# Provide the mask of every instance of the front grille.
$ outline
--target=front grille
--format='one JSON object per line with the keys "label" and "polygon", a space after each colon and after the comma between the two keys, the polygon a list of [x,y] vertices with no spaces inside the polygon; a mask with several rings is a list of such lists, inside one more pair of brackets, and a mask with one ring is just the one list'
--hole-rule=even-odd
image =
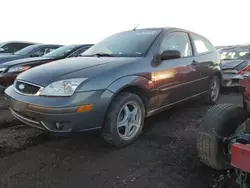
{"label": "front grille", "polygon": [[37,93],[39,91],[40,87],[36,85],[34,85],[30,83],[20,81],[16,80],[15,85],[15,89],[19,92],[25,94],[33,95]]}

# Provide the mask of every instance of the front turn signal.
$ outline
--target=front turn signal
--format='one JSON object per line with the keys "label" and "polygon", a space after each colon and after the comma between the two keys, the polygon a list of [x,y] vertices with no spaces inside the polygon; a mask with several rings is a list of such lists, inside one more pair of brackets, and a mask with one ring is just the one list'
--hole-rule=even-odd
{"label": "front turn signal", "polygon": [[77,112],[88,112],[92,110],[93,106],[92,104],[88,104],[80,106],[77,108]]}

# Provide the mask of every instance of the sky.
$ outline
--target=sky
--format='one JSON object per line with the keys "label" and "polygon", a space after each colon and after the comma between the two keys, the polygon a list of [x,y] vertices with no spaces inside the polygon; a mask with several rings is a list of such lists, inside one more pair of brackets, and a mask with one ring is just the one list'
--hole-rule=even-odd
{"label": "sky", "polygon": [[60,0],[1,0],[1,17],[0,42],[12,40],[19,40],[59,44],[73,44],[96,43],[101,40],[110,35],[121,31],[133,29],[137,24],[141,23],[138,28],[155,27],[177,27],[190,30],[200,34],[206,37],[215,45],[227,45],[245,43],[250,43],[250,27],[247,21],[249,17],[250,0],[159,0]]}

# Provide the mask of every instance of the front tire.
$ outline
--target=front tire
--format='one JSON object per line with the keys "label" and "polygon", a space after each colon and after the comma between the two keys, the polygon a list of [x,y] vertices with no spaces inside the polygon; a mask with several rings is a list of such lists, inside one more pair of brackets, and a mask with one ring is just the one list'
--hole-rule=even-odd
{"label": "front tire", "polygon": [[117,147],[124,147],[134,142],[139,135],[141,134],[143,127],[145,116],[145,108],[143,103],[140,97],[133,93],[126,92],[122,92],[115,97],[112,101],[108,109],[105,117],[104,122],[102,133],[103,138],[109,143]]}
{"label": "front tire", "polygon": [[197,146],[198,154],[200,161],[206,165],[218,170],[231,169],[230,163],[228,163],[226,154],[224,152],[224,148],[223,141],[217,137],[228,137],[234,135],[237,129],[242,123],[246,121],[247,117],[245,111],[242,107],[231,104],[221,104],[214,106],[206,113],[202,124],[198,133],[197,142]]}

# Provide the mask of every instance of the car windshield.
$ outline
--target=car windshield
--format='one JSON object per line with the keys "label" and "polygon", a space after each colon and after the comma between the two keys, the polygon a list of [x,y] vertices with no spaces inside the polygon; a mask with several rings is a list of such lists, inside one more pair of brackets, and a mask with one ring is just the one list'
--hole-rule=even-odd
{"label": "car windshield", "polygon": [[68,46],[63,46],[57,49],[52,51],[52,52],[46,54],[42,57],[62,57],[70,53],[70,51],[71,53],[74,48],[75,50],[76,45],[66,45]]}
{"label": "car windshield", "polygon": [[230,49],[223,50],[219,53],[221,53],[221,59],[224,60],[230,60],[245,59],[250,59],[250,52],[249,48],[235,48],[228,50]]}
{"label": "car windshield", "polygon": [[25,55],[29,53],[35,48],[38,46],[35,45],[30,45],[14,53],[14,55]]}
{"label": "car windshield", "polygon": [[115,34],[107,38],[93,46],[80,55],[83,56],[93,56],[97,55],[101,56],[130,57],[144,57],[147,52],[149,48],[155,39],[162,30],[160,29],[146,29],[142,30],[137,30],[127,31]]}

